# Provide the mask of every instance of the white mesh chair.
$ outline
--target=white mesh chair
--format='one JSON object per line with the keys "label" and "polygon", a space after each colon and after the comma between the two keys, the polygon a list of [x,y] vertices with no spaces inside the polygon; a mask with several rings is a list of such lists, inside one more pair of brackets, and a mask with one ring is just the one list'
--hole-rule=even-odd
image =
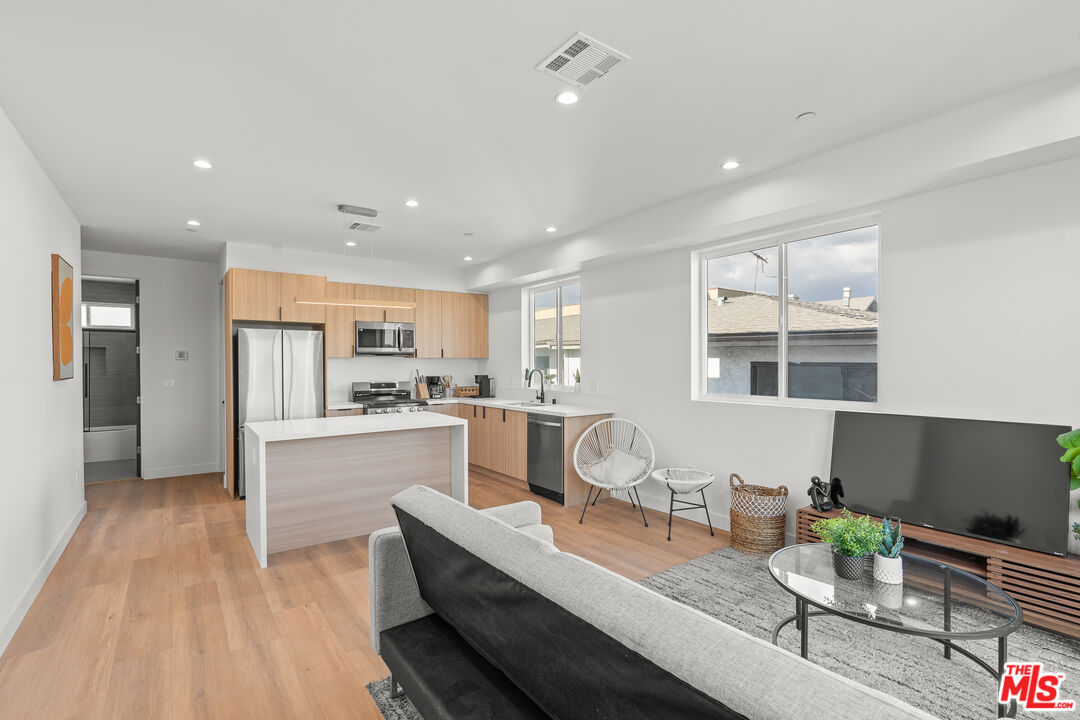
{"label": "white mesh chair", "polygon": [[[583,523],[584,515],[591,502],[594,506],[604,489],[616,496],[626,495],[634,507],[640,510],[644,524],[648,526],[636,486],[645,481],[653,470],[655,459],[654,448],[647,434],[635,423],[622,419],[605,419],[595,423],[582,434],[576,443],[573,456],[575,468],[580,478],[591,486],[579,523]],[[635,470],[634,475],[618,477],[607,471],[613,461],[619,461],[622,468],[631,468]],[[623,458],[623,452],[631,458]],[[593,498],[593,487],[597,492]]]}

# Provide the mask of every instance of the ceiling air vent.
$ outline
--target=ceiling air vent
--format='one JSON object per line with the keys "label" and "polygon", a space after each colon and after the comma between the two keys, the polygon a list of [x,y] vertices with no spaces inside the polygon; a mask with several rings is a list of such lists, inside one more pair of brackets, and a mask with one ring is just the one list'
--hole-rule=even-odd
{"label": "ceiling air vent", "polygon": [[618,65],[630,60],[629,56],[601,43],[582,33],[577,33],[536,67],[536,69],[579,87],[585,87],[598,78],[602,77]]}
{"label": "ceiling air vent", "polygon": [[366,221],[357,220],[348,222],[344,229],[349,230],[367,232],[375,232],[382,229],[382,225]]}

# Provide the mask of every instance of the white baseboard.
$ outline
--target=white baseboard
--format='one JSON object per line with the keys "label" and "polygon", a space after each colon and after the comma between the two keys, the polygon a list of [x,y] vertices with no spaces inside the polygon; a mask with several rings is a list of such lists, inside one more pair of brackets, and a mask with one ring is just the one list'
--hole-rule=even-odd
{"label": "white baseboard", "polygon": [[0,655],[4,652],[65,548],[87,512],[87,504],[84,499],[71,521],[40,565],[36,574],[10,615],[4,622],[0,635]]}
{"label": "white baseboard", "polygon": [[144,467],[142,474],[143,479],[154,479],[220,472],[222,472],[222,468],[220,464],[215,462],[192,465],[168,466],[152,468]]}

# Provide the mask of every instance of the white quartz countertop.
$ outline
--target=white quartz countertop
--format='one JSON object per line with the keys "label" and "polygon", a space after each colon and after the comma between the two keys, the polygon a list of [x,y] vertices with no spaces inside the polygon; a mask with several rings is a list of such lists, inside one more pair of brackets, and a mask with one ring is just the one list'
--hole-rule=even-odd
{"label": "white quartz countertop", "polygon": [[329,402],[326,407],[327,410],[346,410],[359,409],[363,407],[363,405],[359,403],[348,401],[340,401],[336,402]]}
{"label": "white quartz countertop", "polygon": [[414,413],[367,415],[275,421],[252,422],[245,425],[261,442],[268,442],[408,430],[459,426],[467,423],[463,419],[436,413],[420,412]]}
{"label": "white quartz countertop", "polygon": [[612,414],[612,410],[598,407],[578,406],[566,404],[523,405],[521,400],[504,400],[496,398],[453,398],[427,400],[430,405],[452,404],[456,403],[528,412],[560,417],[578,417],[596,415]]}

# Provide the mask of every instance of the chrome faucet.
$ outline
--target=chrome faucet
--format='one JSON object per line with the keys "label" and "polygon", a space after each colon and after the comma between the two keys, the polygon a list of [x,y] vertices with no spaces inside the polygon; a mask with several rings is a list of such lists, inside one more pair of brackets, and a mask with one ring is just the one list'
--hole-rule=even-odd
{"label": "chrome faucet", "polygon": [[528,380],[528,384],[531,385],[533,374],[540,373],[541,377],[541,385],[540,390],[536,397],[536,398],[541,404],[545,404],[544,377],[544,373],[539,369],[535,368],[530,371]]}

